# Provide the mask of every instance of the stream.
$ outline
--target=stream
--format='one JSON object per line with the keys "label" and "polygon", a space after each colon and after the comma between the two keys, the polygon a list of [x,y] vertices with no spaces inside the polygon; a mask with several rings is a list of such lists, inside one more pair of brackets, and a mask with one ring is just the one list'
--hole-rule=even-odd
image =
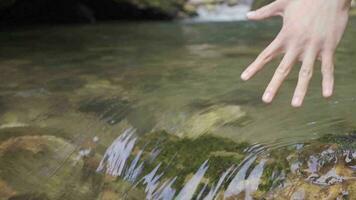
{"label": "stream", "polygon": [[304,106],[299,109],[291,108],[290,102],[297,80],[299,63],[285,82],[273,105],[266,105],[261,102],[261,96],[280,59],[268,64],[264,70],[249,82],[242,82],[239,77],[242,71],[276,35],[281,25],[281,20],[271,20],[260,23],[243,21],[230,23],[139,22],[103,23],[86,25],[41,26],[29,29],[23,28],[0,33],[0,200],[50,199],[83,200],[150,199],[177,200],[202,199],[356,199],[356,56],[356,21],[353,17],[336,54],[336,91],[334,96],[329,100],[322,99],[320,68],[318,63]]}

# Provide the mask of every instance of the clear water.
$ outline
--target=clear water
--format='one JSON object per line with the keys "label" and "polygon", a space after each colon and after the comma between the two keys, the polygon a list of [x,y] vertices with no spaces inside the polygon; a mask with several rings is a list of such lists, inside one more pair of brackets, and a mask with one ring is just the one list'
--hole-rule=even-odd
{"label": "clear water", "polygon": [[0,199],[184,199],[285,199],[356,198],[355,172],[356,168],[356,94],[355,90],[356,80],[355,56],[356,48],[356,22],[353,18],[336,56],[336,92],[333,98],[326,100],[321,97],[319,65],[316,70],[304,107],[296,110],[289,105],[297,79],[297,65],[272,105],[264,105],[261,101],[261,95],[279,61],[272,62],[252,81],[245,83],[238,78],[241,72],[273,38],[280,26],[280,21],[194,24],[170,23],[112,23],[82,26],[42,27],[0,32]]}

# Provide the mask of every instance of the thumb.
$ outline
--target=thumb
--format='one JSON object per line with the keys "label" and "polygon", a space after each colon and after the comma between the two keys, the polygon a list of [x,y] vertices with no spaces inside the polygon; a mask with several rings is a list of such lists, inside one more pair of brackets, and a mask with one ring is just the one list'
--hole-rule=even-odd
{"label": "thumb", "polygon": [[248,12],[247,14],[247,18],[250,20],[260,20],[275,16],[280,15],[282,10],[282,5],[276,1],[263,7],[257,10]]}

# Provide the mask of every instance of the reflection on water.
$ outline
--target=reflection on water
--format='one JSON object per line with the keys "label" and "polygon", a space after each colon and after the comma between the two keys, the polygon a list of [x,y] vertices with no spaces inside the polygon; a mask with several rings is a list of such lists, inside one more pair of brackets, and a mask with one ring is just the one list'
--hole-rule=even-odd
{"label": "reflection on water", "polygon": [[323,100],[320,94],[320,75],[316,72],[304,108],[292,109],[289,104],[296,80],[297,69],[286,82],[274,104],[267,106],[261,103],[260,96],[277,62],[270,64],[263,73],[249,83],[242,83],[238,78],[241,71],[275,35],[280,25],[279,21],[258,24],[245,22],[234,23],[180,24],[151,23],[129,24],[102,24],[91,26],[61,27],[49,27],[0,33],[0,69],[0,199],[101,199],[105,200],[118,199],[339,199],[353,199],[356,195],[356,148],[355,144],[356,116],[356,95],[354,91],[356,68],[352,67],[354,62],[356,25],[354,18],[336,55],[336,96],[329,100]]}

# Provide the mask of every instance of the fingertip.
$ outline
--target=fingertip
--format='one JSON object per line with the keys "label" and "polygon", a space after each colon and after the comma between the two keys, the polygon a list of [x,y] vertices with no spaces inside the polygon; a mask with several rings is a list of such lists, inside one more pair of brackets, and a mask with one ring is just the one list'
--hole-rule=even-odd
{"label": "fingertip", "polygon": [[326,80],[323,81],[322,90],[322,96],[325,98],[330,98],[333,94],[333,89],[334,91],[333,84],[333,80],[329,81],[331,80],[326,81]]}
{"label": "fingertip", "polygon": [[292,102],[291,105],[292,107],[296,108],[300,108],[302,105],[302,103],[296,103]]}
{"label": "fingertip", "polygon": [[301,98],[297,97],[294,97],[291,103],[292,107],[298,108],[301,107],[303,102]]}
{"label": "fingertip", "polygon": [[255,18],[257,13],[255,12],[257,11],[251,11],[246,14],[247,18],[251,20]]}
{"label": "fingertip", "polygon": [[268,92],[264,94],[262,98],[262,101],[267,104],[270,104],[272,102],[273,98],[272,94],[269,92]]}
{"label": "fingertip", "polygon": [[333,93],[333,91],[329,89],[323,91],[323,96],[324,98],[328,98],[332,97]]}
{"label": "fingertip", "polygon": [[245,81],[249,80],[249,78],[248,73],[244,72],[243,72],[240,77],[243,81]]}

